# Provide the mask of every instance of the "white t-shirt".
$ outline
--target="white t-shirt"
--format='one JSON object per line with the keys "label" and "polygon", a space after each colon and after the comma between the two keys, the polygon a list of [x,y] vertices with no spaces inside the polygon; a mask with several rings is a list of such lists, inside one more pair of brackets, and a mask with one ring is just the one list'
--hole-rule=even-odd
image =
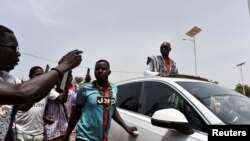
{"label": "white t-shirt", "polygon": [[51,100],[55,100],[60,94],[53,89],[52,89],[47,97],[44,98],[40,101],[34,104],[33,105],[28,111],[21,111],[19,110],[16,115],[16,123],[15,121],[16,130],[18,133],[22,133],[32,135],[36,135],[43,134],[44,130],[44,125],[43,116],[46,104],[48,99]]}
{"label": "white t-shirt", "polygon": [[[12,110],[13,109],[13,105],[0,105],[0,127],[1,125],[0,130],[0,141],[4,140],[5,137],[7,133],[10,122]],[[20,83],[20,81],[17,82],[18,79],[15,77],[9,74],[8,72],[4,71],[0,71],[0,81],[3,82],[14,84]]]}

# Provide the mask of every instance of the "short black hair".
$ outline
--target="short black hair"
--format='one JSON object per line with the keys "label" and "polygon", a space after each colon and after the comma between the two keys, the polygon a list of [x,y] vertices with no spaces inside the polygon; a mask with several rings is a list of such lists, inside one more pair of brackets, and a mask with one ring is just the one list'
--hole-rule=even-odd
{"label": "short black hair", "polygon": [[0,25],[0,42],[4,39],[5,35],[5,33],[12,33],[13,35],[13,31],[6,27],[2,25]]}
{"label": "short black hair", "polygon": [[171,47],[171,44],[168,42],[163,42],[160,47],[168,47],[166,46]]}
{"label": "short black hair", "polygon": [[43,68],[39,66],[35,66],[31,68],[29,74],[30,79],[31,77],[35,72],[38,68],[39,69],[43,70]]}
{"label": "short black hair", "polygon": [[10,29],[2,25],[0,25],[0,33],[9,32],[7,33],[12,33],[14,32]]}
{"label": "short black hair", "polygon": [[108,61],[104,59],[101,59],[97,61],[96,64],[100,63],[101,62],[106,62],[104,63],[108,64],[109,69],[110,67],[110,65]]}

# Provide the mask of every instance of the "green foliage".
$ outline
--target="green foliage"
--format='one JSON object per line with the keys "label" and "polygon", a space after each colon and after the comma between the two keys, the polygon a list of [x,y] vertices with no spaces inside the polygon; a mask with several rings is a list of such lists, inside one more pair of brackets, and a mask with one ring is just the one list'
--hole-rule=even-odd
{"label": "green foliage", "polygon": [[[237,84],[235,90],[236,91],[242,94],[243,94],[243,88],[241,84]],[[246,85],[244,85],[245,92],[246,96],[250,97],[250,86]]]}
{"label": "green foliage", "polygon": [[84,79],[85,78],[76,76],[75,78],[74,76],[73,84],[80,84]]}

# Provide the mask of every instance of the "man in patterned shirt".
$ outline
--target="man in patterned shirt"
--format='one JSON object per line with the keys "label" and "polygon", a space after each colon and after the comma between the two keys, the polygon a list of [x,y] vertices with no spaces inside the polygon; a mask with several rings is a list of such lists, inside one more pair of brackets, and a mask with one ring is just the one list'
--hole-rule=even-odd
{"label": "man in patterned shirt", "polygon": [[173,74],[177,74],[178,72],[178,70],[176,64],[169,56],[169,54],[171,50],[171,44],[168,42],[163,42],[160,47],[160,49],[161,55],[153,56],[148,57],[147,62],[147,67],[144,72],[145,77],[146,76],[150,76],[155,75],[166,77]]}
{"label": "man in patterned shirt", "polygon": [[111,120],[112,118],[120,125],[130,134],[135,135],[132,133],[138,129],[135,127],[131,127],[127,126],[120,116],[115,106],[117,90],[117,87],[113,84],[109,83],[108,78],[111,72],[109,62],[105,60],[100,60],[96,62],[95,69],[94,73],[96,78],[92,83],[87,83],[82,85],[78,93],[77,94],[76,105],[71,115],[68,127],[65,136],[65,140],[68,140],[71,132],[74,128],[77,123],[76,133],[77,133],[76,137],[76,141],[107,141],[108,132],[110,127]]}
{"label": "man in patterned shirt", "polygon": [[74,91],[69,89],[69,87],[71,84],[73,77],[72,75],[72,71],[69,71],[69,76],[67,80],[66,86],[64,90],[61,89],[60,86],[61,83],[58,83],[56,87],[56,91],[61,94],[60,95],[57,99],[53,100],[49,100],[46,106],[47,106],[46,113],[48,115],[54,120],[54,123],[51,124],[45,123],[45,136],[44,141],[63,141],[64,135],[66,131],[68,124],[68,118],[69,118],[73,108],[76,97],[76,93]]}

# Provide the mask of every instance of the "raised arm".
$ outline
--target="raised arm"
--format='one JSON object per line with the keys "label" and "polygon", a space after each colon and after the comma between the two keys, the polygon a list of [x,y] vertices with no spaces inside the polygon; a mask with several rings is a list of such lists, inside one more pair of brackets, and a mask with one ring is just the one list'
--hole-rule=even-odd
{"label": "raised arm", "polygon": [[62,77],[65,72],[72,69],[76,67],[80,64],[82,60],[81,55],[82,51],[77,50],[73,50],[65,55],[60,61],[60,64],[49,72],[45,74],[41,75],[17,85],[9,84],[3,83],[5,82],[0,82],[0,104],[22,104],[39,101],[41,98],[45,97],[52,88],[58,81]]}

